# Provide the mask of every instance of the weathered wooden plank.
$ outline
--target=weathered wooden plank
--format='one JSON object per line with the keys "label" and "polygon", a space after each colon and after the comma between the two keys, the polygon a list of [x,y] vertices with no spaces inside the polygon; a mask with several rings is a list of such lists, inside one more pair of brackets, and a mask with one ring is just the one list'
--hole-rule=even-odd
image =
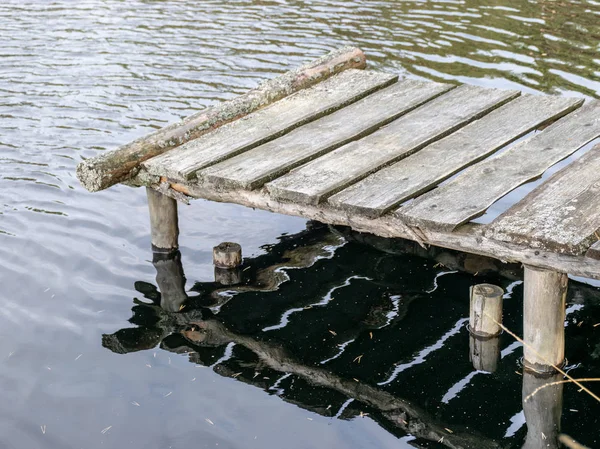
{"label": "weathered wooden plank", "polygon": [[553,124],[540,133],[515,145],[506,151],[468,168],[446,184],[416,199],[410,205],[400,208],[396,213],[407,223],[421,228],[450,230],[482,214],[495,201],[522,184],[537,178],[548,168],[571,154],[600,135],[600,101],[590,101],[578,110]]}
{"label": "weathered wooden plank", "polygon": [[357,231],[370,233],[385,237],[400,237],[418,242],[495,258],[504,261],[515,262],[589,278],[600,279],[600,260],[584,257],[549,252],[507,242],[502,242],[486,237],[482,232],[485,226],[476,224],[466,224],[451,232],[414,228],[410,227],[394,214],[388,214],[375,219],[360,215],[350,215],[325,203],[316,206],[278,201],[270,196],[264,189],[250,190],[230,190],[220,191],[193,183],[166,183],[166,190],[160,182],[152,186],[163,192],[172,192],[174,196],[184,194],[192,197],[227,203],[232,203],[283,214],[313,219],[325,223],[348,226]]}
{"label": "weathered wooden plank", "polygon": [[315,204],[386,165],[412,154],[428,144],[443,137],[519,95],[519,92],[494,89],[485,89],[475,86],[463,85],[391,123],[367,137],[350,143],[309,163],[266,185],[271,194],[276,198],[300,203]]}
{"label": "weathered wooden plank", "polygon": [[256,188],[298,166],[343,145],[372,132],[395,119],[454,87],[448,84],[433,83],[407,79],[368,96],[353,104],[292,131],[284,136],[208,168],[197,173],[197,177],[203,179],[219,188],[242,188],[251,189]]}
{"label": "weathered wooden plank", "polygon": [[83,161],[77,166],[77,176],[83,186],[91,192],[102,190],[120,182],[126,181],[136,175],[142,162],[178,146],[228,122],[239,118],[302,89],[312,86],[338,73],[351,68],[364,69],[366,65],[365,55],[359,48],[343,47],[293,70],[266,81],[243,95],[204,110],[121,147],[117,149]]}
{"label": "weathered wooden plank", "polygon": [[348,70],[308,89],[298,92],[254,113],[235,121],[185,144],[180,147],[145,162],[143,167],[151,174],[165,175],[175,179],[192,179],[196,171],[214,164],[278,137],[297,127],[337,110],[362,98],[375,91],[391,84],[397,80],[397,76],[370,71]]}
{"label": "weathered wooden plank", "polygon": [[598,241],[591,246],[586,253],[586,257],[591,258],[596,260],[600,260],[600,241]]}
{"label": "weathered wooden plank", "polygon": [[542,248],[549,251],[578,255],[585,253],[592,244],[600,240],[598,232],[600,225],[600,144],[552,176],[519,202],[491,223],[486,230],[486,235],[494,239],[527,245],[533,248]]}
{"label": "weathered wooden plank", "polygon": [[462,169],[479,161],[535,128],[548,123],[570,112],[582,104],[584,100],[565,97],[524,95],[489,114],[389,167],[383,169],[328,199],[329,203],[352,213],[360,213],[375,217],[390,211],[401,203],[431,189],[440,182],[450,177]]}

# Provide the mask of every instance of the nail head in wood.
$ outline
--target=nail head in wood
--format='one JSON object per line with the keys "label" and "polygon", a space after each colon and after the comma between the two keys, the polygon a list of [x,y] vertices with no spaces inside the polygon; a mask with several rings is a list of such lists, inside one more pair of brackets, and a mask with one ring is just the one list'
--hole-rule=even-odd
{"label": "nail head in wood", "polygon": [[470,331],[472,335],[483,337],[491,337],[499,335],[502,330],[500,325],[502,322],[502,307],[504,291],[500,287],[490,284],[479,284],[471,287],[470,306]]}
{"label": "nail head in wood", "polygon": [[216,267],[228,269],[239,267],[242,262],[242,250],[239,244],[231,242],[223,242],[213,248],[213,263]]}

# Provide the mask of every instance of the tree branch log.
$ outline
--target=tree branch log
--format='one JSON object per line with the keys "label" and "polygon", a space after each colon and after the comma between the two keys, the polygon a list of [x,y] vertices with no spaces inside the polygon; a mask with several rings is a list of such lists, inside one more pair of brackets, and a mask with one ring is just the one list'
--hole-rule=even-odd
{"label": "tree branch log", "polygon": [[206,109],[119,148],[81,162],[77,168],[77,176],[83,186],[91,192],[103,190],[113,185],[127,180],[136,175],[141,163],[225,124],[248,114],[298,91],[312,86],[338,73],[351,68],[363,69],[366,65],[365,55],[359,48],[345,47],[328,54],[297,69],[288,72],[262,83],[256,88],[236,98]]}

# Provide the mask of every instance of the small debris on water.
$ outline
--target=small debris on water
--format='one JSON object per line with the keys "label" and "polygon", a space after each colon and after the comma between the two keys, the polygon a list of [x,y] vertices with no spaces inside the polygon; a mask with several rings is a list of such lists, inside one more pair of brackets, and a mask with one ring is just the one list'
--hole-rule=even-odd
{"label": "small debris on water", "polygon": [[233,374],[232,377],[233,378],[235,379],[236,378],[242,374],[242,372],[240,372]]}
{"label": "small debris on water", "polygon": [[369,415],[368,413],[365,413],[361,411],[359,414],[359,415],[361,418],[365,417]]}
{"label": "small debris on water", "polygon": [[102,434],[106,434],[112,427],[112,426],[112,425],[105,428],[101,431]]}
{"label": "small debris on water", "polygon": [[40,427],[43,434],[47,433],[46,432],[46,425],[41,425]]}
{"label": "small debris on water", "polygon": [[73,360],[77,361],[83,354],[80,354]]}
{"label": "small debris on water", "polygon": [[211,425],[215,426],[213,425],[215,425],[214,422],[213,423],[210,419],[206,418],[205,421]]}
{"label": "small debris on water", "polygon": [[580,412],[578,410],[574,409],[570,409],[571,412]]}
{"label": "small debris on water", "polygon": [[172,393],[172,391],[169,392],[163,396],[165,398],[171,395]]}
{"label": "small debris on water", "polygon": [[358,382],[360,381],[356,378],[353,378],[354,381]]}
{"label": "small debris on water", "polygon": [[146,367],[151,368],[152,366],[150,364],[146,364]]}
{"label": "small debris on water", "polygon": [[196,381],[196,377],[195,377],[191,380],[192,382]]}
{"label": "small debris on water", "polygon": [[453,432],[451,429],[447,428],[445,428],[446,431],[452,434]]}
{"label": "small debris on water", "polygon": [[597,323],[593,325],[593,327],[597,327],[600,326],[600,323]]}
{"label": "small debris on water", "polygon": [[313,421],[313,418],[307,418],[307,420]]}
{"label": "small debris on water", "polygon": [[370,339],[373,339],[373,333],[371,332],[369,332],[369,335]]}
{"label": "small debris on water", "polygon": [[364,354],[362,355],[360,355],[356,357],[353,361],[354,362],[356,362],[360,364],[362,358]]}
{"label": "small debris on water", "polygon": [[337,336],[337,333],[335,331],[331,330],[328,331],[332,334],[332,335]]}
{"label": "small debris on water", "polygon": [[518,372],[520,371],[515,371],[516,374],[520,376],[522,376],[522,373]]}
{"label": "small debris on water", "polygon": [[132,401],[131,404],[136,406],[139,407],[140,407],[140,404],[138,402],[134,401]]}

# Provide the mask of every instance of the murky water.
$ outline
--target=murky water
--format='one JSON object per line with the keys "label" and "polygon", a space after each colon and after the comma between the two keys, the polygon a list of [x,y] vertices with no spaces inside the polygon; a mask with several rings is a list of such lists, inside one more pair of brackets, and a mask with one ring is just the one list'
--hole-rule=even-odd
{"label": "murky water", "polygon": [[[596,1],[287,1],[42,1],[4,0],[0,6],[0,276],[0,446],[8,448],[164,448],[451,447],[521,447],[525,439],[518,346],[507,334],[501,338],[502,359],[495,375],[476,373],[468,359],[469,338],[464,328],[469,285],[488,280],[509,289],[506,323],[519,334],[521,287],[514,274],[461,273],[413,255],[390,255],[315,226],[298,219],[200,201],[180,211],[181,255],[191,301],[177,318],[151,305],[158,301],[144,192],[121,186],[93,195],[82,190],[74,176],[76,163],[245,90],[265,79],[346,43],[363,47],[373,67],[412,76],[567,95],[600,96],[600,4]],[[569,298],[567,355],[574,377],[599,376],[600,364],[600,300],[596,289],[574,283]],[[564,387],[562,429],[592,447],[600,445],[599,404],[570,385]],[[225,239],[240,242],[247,258],[246,287],[229,293],[212,282],[211,247]]]}

